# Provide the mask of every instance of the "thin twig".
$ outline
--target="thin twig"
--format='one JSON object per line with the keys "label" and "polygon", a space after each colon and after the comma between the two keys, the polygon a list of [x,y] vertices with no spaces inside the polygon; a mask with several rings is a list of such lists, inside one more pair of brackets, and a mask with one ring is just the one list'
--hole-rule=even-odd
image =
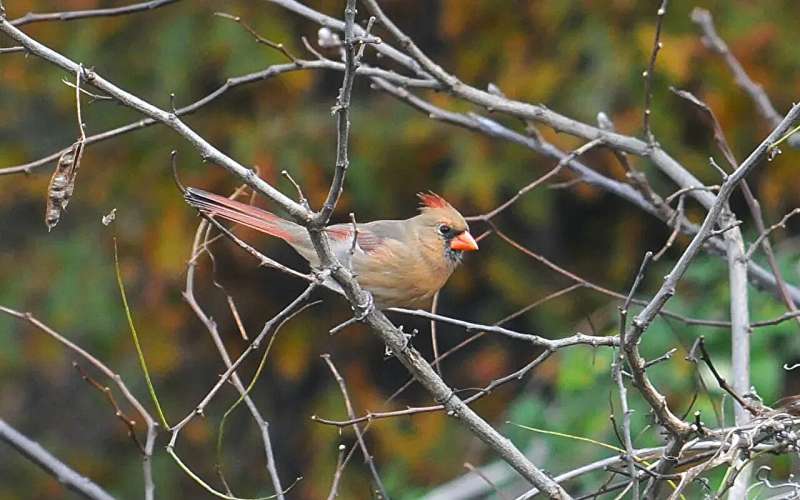
{"label": "thin twig", "polygon": [[169,4],[175,3],[180,0],[152,0],[120,7],[59,12],[43,13],[29,13],[24,16],[10,21],[12,25],[17,26],[48,21],[69,21],[89,18],[121,16],[144,11],[153,10]]}
{"label": "thin twig", "polygon": [[0,47],[0,55],[5,54],[23,52],[27,51],[24,47],[20,46],[15,46],[13,47]]}
{"label": "thin twig", "polygon": [[643,120],[645,137],[648,143],[652,144],[656,141],[652,132],[650,122],[651,118],[652,86],[653,77],[657,56],[663,45],[660,39],[663,25],[663,21],[667,11],[668,0],[662,0],[657,12],[656,28],[653,46],[648,66],[643,75],[645,82],[644,92],[645,96],[644,111],[644,116]]}
{"label": "thin twig", "polygon": [[[193,258],[189,260],[186,276],[186,284],[183,296],[200,321],[205,325],[226,367],[230,368],[232,364],[230,357],[219,334],[216,323],[203,311],[196,299],[194,293],[194,281],[198,254],[203,251],[210,255],[207,238],[203,243],[201,250],[200,246],[202,235],[207,234],[208,222],[204,219],[198,226],[195,236],[192,251]],[[265,420],[245,389],[236,371],[231,374],[231,380],[244,401],[259,429],[264,447],[266,462],[266,468],[269,475],[278,500],[283,500],[283,489],[275,460],[269,429],[269,423]],[[242,332],[244,332],[243,326],[240,326]],[[233,196],[237,195],[238,189]]]}
{"label": "thin twig", "polygon": [[555,167],[548,172],[527,185],[518,191],[515,195],[499,206],[487,213],[470,217],[466,217],[466,220],[471,221],[479,220],[488,221],[512,205],[528,192],[534,189],[551,178],[559,174],[563,168],[573,160],[581,156],[590,150],[603,144],[602,139],[596,139],[586,143],[563,157],[558,162]]}
{"label": "thin twig", "polygon": [[116,416],[125,426],[129,436],[142,454],[145,454],[144,446],[139,439],[136,433],[135,426],[136,422],[125,414],[116,401],[110,388],[100,383],[89,375],[76,361],[73,361],[73,366],[79,373],[82,379],[105,396],[114,410]]}
{"label": "thin twig", "polygon": [[780,221],[763,230],[759,235],[750,245],[744,257],[748,260],[751,259],[754,253],[758,248],[760,244],[765,241],[772,232],[778,229],[785,229],[788,220],[797,215],[800,214],[800,208],[795,208],[784,216]]}
{"label": "thin twig", "polygon": [[248,357],[250,353],[260,348],[262,343],[269,333],[287,317],[291,315],[296,308],[301,306],[319,284],[319,280],[310,283],[306,289],[289,304],[265,324],[258,336],[247,347],[219,378],[215,384],[189,414],[176,424],[170,428],[171,436],[167,449],[174,448],[179,432],[195,417],[203,414],[205,408],[211,401],[217,393],[230,378],[242,362]]}
{"label": "thin twig", "polygon": [[344,466],[344,454],[346,447],[343,443],[338,446],[337,462],[331,486],[327,499],[330,500],[334,500],[339,494],[338,490],[339,484],[343,474]]}
{"label": "thin twig", "polygon": [[[691,19],[700,29],[703,35],[703,41],[706,46],[721,56],[733,75],[735,83],[751,98],[761,116],[773,127],[777,126],[783,117],[776,110],[762,86],[752,80],[736,57],[732,54],[724,40],[719,36],[714,25],[713,18],[708,10],[697,7],[691,12]],[[789,143],[796,147],[800,144],[800,138],[793,138]]]}
{"label": "thin twig", "polygon": [[[622,441],[625,447],[633,497],[636,500],[640,500],[640,489],[635,467],[635,460],[633,454],[633,442],[631,436],[631,415],[633,410],[629,408],[626,388],[622,373],[625,359],[622,349],[618,348],[615,352],[615,356],[612,366],[612,377],[616,383],[619,396],[623,420]],[[619,340],[621,345],[625,345],[625,338],[628,309],[635,293],[644,277],[648,265],[653,257],[653,253],[648,251],[645,255],[633,283],[623,304],[619,310]]]}
{"label": "thin twig", "polygon": [[508,498],[498,487],[495,483],[478,468],[468,462],[464,462],[464,467],[479,477],[490,486],[491,489],[496,493],[497,497],[503,500],[507,500]]}
{"label": "thin twig", "polygon": [[288,59],[295,64],[297,60],[282,43],[277,43],[263,37],[256,32],[249,24],[242,20],[240,16],[235,16],[222,12],[215,12],[214,15],[222,18],[231,20],[237,23],[251,35],[259,43],[267,46],[280,52]]}
{"label": "thin twig", "polygon": [[693,347],[692,351],[699,350],[701,358],[704,362],[714,377],[720,387],[733,397],[741,407],[745,409],[753,416],[758,416],[762,413],[760,409],[751,404],[736,392],[719,373],[716,369],[705,347],[704,337],[700,336],[696,342],[696,349]]}
{"label": "thin twig", "polygon": [[[352,427],[365,461],[369,469],[376,489],[376,493],[380,495],[379,498],[386,499],[388,498],[381,479],[378,473],[372,456],[367,448],[362,432],[357,423],[353,423]],[[328,366],[334,377],[341,391],[344,400],[347,413],[351,420],[355,418],[355,412],[350,399],[344,379],[340,374],[333,363],[329,354],[320,355]]]}

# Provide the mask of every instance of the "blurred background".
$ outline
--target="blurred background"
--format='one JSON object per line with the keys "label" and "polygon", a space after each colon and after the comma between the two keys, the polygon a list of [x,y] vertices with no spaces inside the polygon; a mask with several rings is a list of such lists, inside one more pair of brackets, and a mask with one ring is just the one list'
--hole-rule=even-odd
{"label": "blurred background", "polygon": [[[169,152],[176,148],[182,182],[224,194],[239,184],[220,168],[204,164],[192,147],[166,128],[155,126],[87,147],[69,210],[50,234],[43,223],[46,187],[53,165],[26,175],[0,176],[0,304],[32,313],[118,370],[140,400],[150,405],[114,277],[113,237],[118,239],[122,272],[143,349],[168,420],[175,422],[192,410],[224,369],[210,338],[180,295],[198,217],[183,201],[171,178]],[[493,82],[510,97],[544,105],[592,124],[598,111],[606,111],[621,133],[642,135],[643,72],[651,52],[658,1],[462,1],[382,0],[387,13],[434,59],[469,83],[482,88]],[[133,16],[26,25],[25,32],[154,104],[183,106],[201,98],[230,78],[286,61],[280,53],[257,44],[241,27],[212,13],[240,15],[262,35],[307,58],[299,37],[316,40],[317,27],[265,1],[193,1]],[[670,85],[692,91],[714,108],[738,157],[743,157],[770,131],[719,58],[704,48],[688,14],[695,5],[711,10],[723,38],[782,113],[796,99],[800,81],[800,47],[797,43],[798,1],[672,1],[668,9],[654,83],[653,129],[661,145],[705,183],[719,183],[706,158],[716,153],[710,133],[694,111],[667,90]],[[312,422],[309,417],[346,418],[340,391],[319,355],[329,352],[348,384],[357,413],[431,403],[425,391],[414,385],[388,406],[383,401],[408,379],[405,371],[372,333],[357,325],[331,338],[328,330],[351,315],[343,298],[319,291],[324,302],[289,322],[280,332],[252,395],[270,423],[279,472],[285,484],[302,475],[289,497],[316,498],[327,496],[340,443],[353,444],[353,432]],[[435,190],[468,215],[487,212],[555,165],[525,149],[432,120],[358,80],[354,92],[351,167],[335,219],[345,221],[352,210],[360,221],[413,216],[417,191]],[[73,355],[25,323],[0,315],[0,416],[121,498],[138,498],[142,493],[140,456],[103,396],[83,382],[72,366]],[[330,110],[342,79],[339,73],[303,71],[238,88],[185,119],[199,134],[291,196],[295,191],[279,174],[284,168],[300,183],[315,208],[324,200],[334,164],[335,132]],[[583,183],[557,189],[540,186],[496,219],[500,228],[528,247],[594,283],[625,293],[646,250],[659,250],[670,233],[664,224],[624,201]],[[522,429],[506,421],[618,444],[609,421],[609,401],[616,398],[610,374],[611,351],[578,347],[559,352],[519,383],[505,385],[473,407],[524,449],[531,443],[541,465],[552,474],[613,454],[601,447]],[[494,457],[463,428],[439,413],[375,421],[366,438],[391,497],[415,498]],[[67,76],[47,63],[19,53],[0,55],[0,168],[38,159],[72,143],[76,136],[73,90],[60,81]],[[572,283],[491,235],[454,275],[440,297],[440,313],[489,324]],[[197,298],[215,319],[232,354],[245,347],[221,291],[211,284],[214,277],[236,301],[244,325],[251,334],[304,288],[303,282],[264,268],[231,243],[215,243],[216,274],[205,259],[199,268]],[[711,424],[722,396],[713,382],[704,392],[696,368],[683,358],[694,339],[704,334],[720,371],[727,371],[729,352],[728,331],[658,319],[644,338],[643,354],[651,359],[677,346],[673,359],[653,369],[653,378],[679,414],[693,404]],[[618,303],[584,288],[546,303],[508,323],[508,327],[553,338],[576,333],[615,334]],[[442,363],[445,379],[456,388],[479,387],[524,365],[540,352],[506,338],[485,336]],[[798,391],[798,379],[780,367],[799,359],[798,323],[788,322],[753,333],[752,382],[767,404]],[[237,496],[271,495],[258,432],[246,410],[238,409],[227,426],[224,450],[227,479]],[[728,319],[727,268],[723,260],[702,254],[695,262],[668,308],[694,317]],[[227,386],[205,413],[182,432],[177,450],[197,473],[220,489],[214,470],[214,450],[220,417],[238,396]],[[797,151],[786,150],[778,160],[762,166],[751,179],[770,225],[800,203],[796,180]],[[5,446],[0,446],[0,499],[69,497],[71,493]],[[161,498],[203,498],[207,495],[164,454],[162,433],[154,462],[157,493]],[[138,120],[136,112],[99,100],[82,108],[89,134]],[[95,0],[6,0],[8,15],[123,5]],[[798,222],[773,238],[787,280],[798,283]],[[369,498],[370,474],[357,453],[342,478],[341,498]],[[270,256],[301,270],[304,262],[282,243],[241,229],[238,233]],[[660,262],[653,265],[639,295],[651,294],[687,242],[682,236]],[[646,408],[633,394],[635,445],[658,445]],[[752,320],[770,319],[785,312],[773,296],[752,290]],[[624,173],[610,152],[598,149],[585,156],[586,164],[609,176],[624,180]],[[395,322],[421,330],[413,344],[430,359],[429,323],[394,314]],[[633,160],[663,196],[676,188],[642,159]],[[438,334],[442,351],[473,335],[442,324]],[[420,93],[442,107],[469,112],[472,108],[438,93]],[[581,143],[541,126],[544,136],[568,151]],[[340,18],[342,0],[314,0],[310,6]],[[740,198],[733,201],[749,238],[756,236]],[[606,476],[599,474],[568,485],[573,492],[599,484]],[[99,219],[116,207],[117,222],[106,228]],[[255,357],[239,372],[248,381],[258,364]],[[772,463],[779,474],[792,470],[787,459]],[[689,215],[697,221],[702,210],[689,202]],[[518,121],[496,117],[518,130]]]}

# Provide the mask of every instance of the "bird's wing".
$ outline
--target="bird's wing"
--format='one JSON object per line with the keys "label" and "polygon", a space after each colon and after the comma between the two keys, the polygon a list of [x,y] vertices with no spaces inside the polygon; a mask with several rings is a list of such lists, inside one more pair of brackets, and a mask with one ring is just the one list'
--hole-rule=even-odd
{"label": "bird's wing", "polygon": [[[405,241],[407,230],[403,221],[397,220],[381,220],[367,223],[357,224],[358,233],[357,238],[357,247],[365,253],[370,254],[380,251],[385,244],[390,240]],[[335,246],[341,245],[343,249],[349,250],[352,245],[353,229],[352,224],[336,224],[327,228],[328,234]]]}
{"label": "bird's wing", "polygon": [[[339,224],[328,227],[326,231],[330,239],[333,251],[338,256],[344,252],[349,252],[352,247],[353,231],[352,225],[346,224]],[[356,249],[368,254],[373,252],[379,249],[384,240],[383,238],[366,228],[359,226],[356,241]]]}

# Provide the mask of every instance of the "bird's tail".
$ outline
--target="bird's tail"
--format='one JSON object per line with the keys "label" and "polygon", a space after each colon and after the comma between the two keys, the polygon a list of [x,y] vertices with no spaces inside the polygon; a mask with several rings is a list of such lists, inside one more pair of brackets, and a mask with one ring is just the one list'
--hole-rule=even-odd
{"label": "bird's tail", "polygon": [[279,238],[291,243],[297,239],[298,234],[302,234],[301,227],[274,214],[256,207],[199,189],[189,187],[185,192],[185,199],[189,204],[209,216],[222,218]]}

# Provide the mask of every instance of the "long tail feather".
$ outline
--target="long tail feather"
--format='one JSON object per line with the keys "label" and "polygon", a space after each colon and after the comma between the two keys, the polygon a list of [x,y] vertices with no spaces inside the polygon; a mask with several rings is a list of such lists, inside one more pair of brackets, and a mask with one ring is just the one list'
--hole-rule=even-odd
{"label": "long tail feather", "polygon": [[293,223],[285,220],[270,212],[196,188],[187,188],[185,194],[186,201],[191,205],[207,215],[228,220],[256,230],[291,242],[295,239],[292,229]]}

